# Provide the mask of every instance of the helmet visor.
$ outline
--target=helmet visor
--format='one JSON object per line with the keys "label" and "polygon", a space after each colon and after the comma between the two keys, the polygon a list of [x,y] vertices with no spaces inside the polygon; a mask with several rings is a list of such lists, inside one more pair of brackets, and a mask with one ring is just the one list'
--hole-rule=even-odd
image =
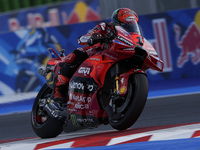
{"label": "helmet visor", "polygon": [[131,23],[120,23],[121,28],[122,27],[128,32],[132,34],[137,34],[141,35],[140,29],[137,22],[135,20],[133,21],[129,22]]}

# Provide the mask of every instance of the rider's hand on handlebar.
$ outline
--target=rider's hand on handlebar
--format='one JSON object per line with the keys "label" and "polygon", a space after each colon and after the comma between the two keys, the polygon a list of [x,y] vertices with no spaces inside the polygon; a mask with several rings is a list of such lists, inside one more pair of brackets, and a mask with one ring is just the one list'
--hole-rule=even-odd
{"label": "rider's hand on handlebar", "polygon": [[115,32],[112,31],[112,30],[109,30],[109,32],[107,32],[103,37],[102,34],[98,33],[91,34],[93,35],[88,39],[87,43],[88,41],[88,45],[92,46],[93,45],[99,43],[97,42],[101,42],[101,44],[104,43],[108,43],[109,42],[116,37],[115,34],[116,36]]}
{"label": "rider's hand on handlebar", "polygon": [[93,33],[91,37],[89,38],[87,42],[89,43],[87,44],[91,46],[95,44],[96,44],[100,41],[104,39],[100,33]]}

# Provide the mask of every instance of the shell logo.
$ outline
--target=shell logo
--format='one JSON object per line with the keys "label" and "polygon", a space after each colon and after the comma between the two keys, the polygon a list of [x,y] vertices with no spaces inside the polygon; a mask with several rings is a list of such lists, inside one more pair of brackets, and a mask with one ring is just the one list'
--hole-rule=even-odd
{"label": "shell logo", "polygon": [[124,94],[126,92],[127,88],[124,86],[122,86],[119,91],[121,93],[119,94]]}

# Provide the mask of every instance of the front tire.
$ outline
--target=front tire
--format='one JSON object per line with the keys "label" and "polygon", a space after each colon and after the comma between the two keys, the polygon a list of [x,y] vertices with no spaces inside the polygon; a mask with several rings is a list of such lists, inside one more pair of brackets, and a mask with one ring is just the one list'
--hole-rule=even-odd
{"label": "front tire", "polygon": [[41,110],[39,107],[39,99],[44,99],[47,94],[51,94],[52,93],[52,89],[51,89],[45,84],[39,92],[36,98],[32,108],[31,117],[31,121],[32,127],[34,131],[36,134],[37,135],[42,138],[52,138],[58,136],[63,130],[63,123],[65,123],[61,120],[56,119],[52,118],[45,112],[42,112],[41,114]]}
{"label": "front tire", "polygon": [[[109,121],[111,126],[115,129],[120,130],[124,130],[132,126],[137,120],[142,112],[146,102],[148,94],[148,82],[147,78],[145,74],[133,74],[133,75],[129,77],[129,82],[127,94],[126,98],[124,103],[121,107],[124,105],[127,106],[126,107],[122,113],[120,111],[121,118],[119,119],[110,119]],[[127,103],[128,101],[128,105]]]}

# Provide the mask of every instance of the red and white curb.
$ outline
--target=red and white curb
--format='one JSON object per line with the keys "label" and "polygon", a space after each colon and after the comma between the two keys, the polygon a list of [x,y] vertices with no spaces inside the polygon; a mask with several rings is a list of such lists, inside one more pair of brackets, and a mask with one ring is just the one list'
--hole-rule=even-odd
{"label": "red and white curb", "polygon": [[[103,146],[107,146],[121,144],[139,142],[149,141],[168,140],[178,139],[195,138],[199,138],[200,136],[200,123],[193,123],[191,124],[171,125],[165,126],[153,127],[141,128],[131,129],[123,131],[113,131],[88,135],[81,136],[76,133],[75,135],[71,134],[70,138],[65,138],[69,136],[69,134],[64,134],[56,138],[50,139],[43,139],[37,138],[25,140],[22,140],[14,142],[4,143],[0,145],[0,150],[10,150],[27,149],[40,150],[66,148],[80,147]],[[1,144],[3,142],[1,141],[0,141]],[[73,135],[74,137],[71,136]]]}

